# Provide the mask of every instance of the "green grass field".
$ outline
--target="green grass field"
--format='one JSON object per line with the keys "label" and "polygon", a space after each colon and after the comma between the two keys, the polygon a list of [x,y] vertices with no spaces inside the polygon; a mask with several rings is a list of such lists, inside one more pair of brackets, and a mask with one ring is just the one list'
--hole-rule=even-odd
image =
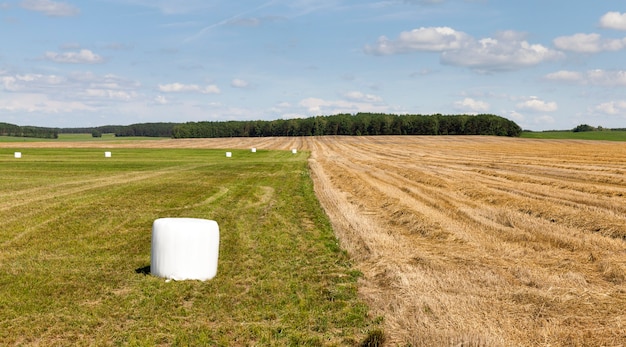
{"label": "green grass field", "polygon": [[50,139],[32,138],[22,137],[4,136],[0,136],[0,142],[61,142],[59,141],[70,142],[111,142],[135,140],[148,140],[169,139],[165,137],[117,137],[113,134],[104,134],[100,137],[94,137],[90,134],[85,134],[82,133],[78,134],[59,134],[57,139]]}
{"label": "green grass field", "polygon": [[619,141],[626,141],[626,131],[593,131],[583,132],[561,131],[545,131],[543,132],[523,132],[520,137],[525,138],[548,139],[569,139],[592,140]]}
{"label": "green grass field", "polygon": [[[222,150],[152,149],[115,149],[109,159],[98,149],[27,149],[20,160],[13,157],[14,149],[0,149],[0,287],[0,345],[196,345],[232,346],[237,345],[357,345],[380,335],[380,319],[368,316],[368,309],[357,297],[356,281],[361,274],[350,266],[347,255],[339,247],[327,218],[316,199],[307,169],[306,153],[232,150],[233,158],[227,158]],[[210,281],[167,281],[149,274],[152,221],[162,217],[190,217],[217,220],[221,233],[218,275]]]}

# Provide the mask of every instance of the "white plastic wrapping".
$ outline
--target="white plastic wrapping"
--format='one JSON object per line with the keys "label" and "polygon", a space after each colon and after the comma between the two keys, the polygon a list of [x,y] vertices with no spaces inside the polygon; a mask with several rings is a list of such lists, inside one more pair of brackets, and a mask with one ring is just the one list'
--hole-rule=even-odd
{"label": "white plastic wrapping", "polygon": [[152,275],[169,279],[180,280],[198,280],[205,281],[213,278],[217,273],[219,246],[219,227],[216,221],[196,218],[160,218],[153,221],[151,248],[151,264],[150,271]]}

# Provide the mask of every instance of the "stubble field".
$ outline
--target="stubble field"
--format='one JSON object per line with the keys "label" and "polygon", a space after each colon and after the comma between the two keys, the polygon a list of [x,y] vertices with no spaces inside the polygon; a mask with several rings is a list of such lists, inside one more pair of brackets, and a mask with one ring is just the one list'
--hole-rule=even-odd
{"label": "stubble field", "polygon": [[309,165],[317,197],[331,220],[335,233],[358,269],[364,274],[359,283],[359,296],[370,306],[370,315],[382,317],[388,345],[581,346],[624,346],[626,342],[626,143],[566,140],[541,140],[491,137],[421,137],[381,136],[377,137],[340,137],[174,140],[104,143],[28,143],[23,146],[50,146],[192,148],[259,148],[310,151]]}

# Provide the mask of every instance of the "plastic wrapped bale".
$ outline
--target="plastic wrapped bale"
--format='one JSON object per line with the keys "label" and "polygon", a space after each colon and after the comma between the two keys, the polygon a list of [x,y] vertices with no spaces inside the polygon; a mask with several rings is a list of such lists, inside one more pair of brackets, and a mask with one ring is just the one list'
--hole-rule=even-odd
{"label": "plastic wrapped bale", "polygon": [[232,152],[226,152],[226,157],[230,158],[231,156],[232,158]]}
{"label": "plastic wrapped bale", "polygon": [[251,152],[254,153],[256,153],[256,148],[251,148]]}
{"label": "plastic wrapped bale", "polygon": [[110,158],[111,157],[111,153],[110,151],[106,151],[105,153],[104,151],[104,155],[106,158]]}
{"label": "plastic wrapped bale", "polygon": [[151,247],[151,264],[150,271],[153,276],[176,280],[198,280],[205,281],[213,278],[217,273],[219,246],[219,227],[216,221],[196,218],[160,218],[153,221]]}
{"label": "plastic wrapped bale", "polygon": [[22,157],[22,153],[20,152],[15,152],[14,154],[14,158],[20,158]]}

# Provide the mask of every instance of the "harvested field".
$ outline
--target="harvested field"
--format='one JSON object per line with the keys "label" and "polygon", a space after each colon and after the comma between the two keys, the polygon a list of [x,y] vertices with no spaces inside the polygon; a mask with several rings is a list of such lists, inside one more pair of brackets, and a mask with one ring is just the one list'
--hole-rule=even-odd
{"label": "harvested field", "polygon": [[[318,198],[331,219],[338,238],[363,274],[359,289],[375,316],[383,317],[388,344],[422,346],[445,345],[481,346],[626,346],[626,143],[567,140],[541,140],[489,137],[437,137],[381,136],[376,137],[245,138],[142,141],[107,143],[19,143],[25,153],[27,147],[154,147],[296,149],[311,151],[310,168]],[[17,143],[3,143],[2,147],[17,147]]]}

